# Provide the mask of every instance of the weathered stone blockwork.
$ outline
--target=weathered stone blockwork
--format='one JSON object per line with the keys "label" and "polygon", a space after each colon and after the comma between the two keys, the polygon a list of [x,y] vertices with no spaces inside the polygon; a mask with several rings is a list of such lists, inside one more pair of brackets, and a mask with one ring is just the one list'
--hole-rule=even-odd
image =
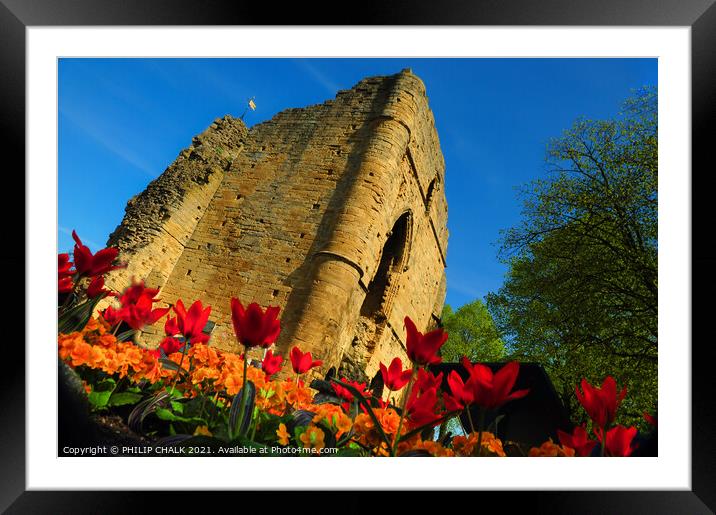
{"label": "weathered stone blockwork", "polygon": [[213,344],[224,349],[239,351],[231,329],[229,299],[233,296],[246,303],[281,306],[282,333],[276,347],[284,354],[294,344],[324,360],[323,372],[332,366],[355,379],[375,374],[380,360],[386,362],[398,355],[405,361],[403,317],[410,316],[422,331],[430,329],[441,311],[445,295],[445,256],[447,244],[447,207],[444,192],[444,163],[423,83],[407,69],[394,76],[368,78],[323,104],[285,111],[247,131],[241,121],[227,117],[216,121],[143,193],[129,203],[125,218],[108,243],[118,245],[130,268],[113,276],[112,287],[125,287],[130,276],[147,277],[149,286],[161,286],[161,301],[173,304],[179,297],[186,303],[199,299],[212,306]]}

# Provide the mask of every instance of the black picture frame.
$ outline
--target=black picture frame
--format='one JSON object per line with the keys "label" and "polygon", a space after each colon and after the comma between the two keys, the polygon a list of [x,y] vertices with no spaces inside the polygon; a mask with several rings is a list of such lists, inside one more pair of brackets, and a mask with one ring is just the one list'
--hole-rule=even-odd
{"label": "black picture frame", "polygon": [[[716,252],[706,238],[699,239],[712,225],[711,207],[706,200],[716,189],[716,174],[712,173],[713,126],[716,122],[716,7],[713,0],[559,0],[447,1],[435,3],[424,0],[353,3],[351,16],[340,16],[341,4],[284,4],[279,8],[273,4],[188,0],[0,0],[0,126],[3,132],[3,145],[17,161],[13,166],[6,165],[3,176],[6,192],[14,186],[15,198],[24,198],[25,147],[25,29],[32,26],[191,25],[344,25],[377,25],[682,26],[691,28],[692,105],[692,406],[692,491],[668,491],[498,492],[473,492],[469,507],[480,509],[495,501],[508,508],[524,501],[536,513],[713,513],[716,507],[716,413],[713,401],[715,353],[705,320],[713,302],[709,294],[716,283]],[[204,512],[209,505],[217,509],[235,493],[137,492],[73,492],[25,491],[25,349],[20,345],[18,313],[27,272],[24,252],[25,228],[6,212],[4,232],[6,249],[0,256],[9,306],[6,314],[3,365],[0,375],[0,456],[3,464],[0,485],[0,508],[10,513],[142,513],[148,509],[147,496],[160,496],[187,510],[195,503]],[[372,508],[362,492],[345,492],[341,497],[341,506]],[[446,500],[448,493],[414,492],[409,498],[401,496],[402,509],[410,509],[410,500],[420,502],[431,494]],[[295,493],[271,494],[271,503],[294,508]],[[320,505],[321,500],[312,495],[310,504]],[[667,342],[671,344],[687,346],[690,342]],[[212,495],[211,505],[206,504],[205,495]]]}

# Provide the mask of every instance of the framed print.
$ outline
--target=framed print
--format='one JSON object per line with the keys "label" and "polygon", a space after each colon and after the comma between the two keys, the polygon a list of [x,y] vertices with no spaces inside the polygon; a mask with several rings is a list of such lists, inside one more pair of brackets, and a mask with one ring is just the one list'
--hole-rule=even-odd
{"label": "framed print", "polygon": [[[365,503],[364,491],[387,489],[407,490],[468,491],[475,495],[505,496],[505,490],[520,490],[516,497],[551,512],[708,513],[716,507],[712,484],[714,480],[714,417],[711,404],[713,352],[704,333],[703,321],[709,305],[706,289],[712,284],[713,250],[695,236],[710,226],[711,214],[697,196],[710,192],[711,175],[705,170],[710,128],[716,105],[713,95],[715,51],[716,8],[706,1],[663,5],[658,9],[635,2],[611,10],[588,3],[542,2],[539,10],[529,2],[516,2],[501,6],[443,6],[434,13],[425,5],[406,10],[396,5],[358,14],[350,27],[337,25],[331,20],[322,21],[326,26],[301,26],[284,11],[270,19],[261,7],[229,8],[218,3],[185,2],[166,8],[160,2],[149,5],[129,4],[119,9],[112,4],[32,3],[5,1],[0,7],[3,47],[2,60],[6,75],[2,97],[3,125],[7,128],[6,147],[22,158],[16,169],[25,169],[24,182],[19,174],[5,174],[17,179],[16,189],[25,191],[25,235],[21,237],[18,223],[8,225],[17,229],[18,234],[9,234],[13,246],[3,259],[10,278],[24,277],[26,346],[8,345],[7,371],[3,376],[3,411],[8,415],[1,443],[5,460],[2,505],[12,513],[53,511],[84,512],[125,512],[142,504],[138,490],[208,490],[353,490],[344,497]],[[539,82],[539,73],[509,66],[532,62],[548,70],[551,62],[561,60],[555,72],[569,74],[567,63],[590,60],[589,66],[608,68],[612,62],[629,60],[630,65],[644,61],[644,74],[658,84],[658,134],[654,123],[652,143],[658,142],[658,166],[663,169],[658,207],[658,235],[649,235],[659,259],[658,333],[660,341],[658,367],[659,442],[653,455],[612,460],[532,460],[526,457],[528,448],[511,460],[472,460],[434,456],[424,449],[404,447],[402,457],[399,451],[400,436],[386,443],[385,453],[399,458],[383,460],[361,459],[347,453],[331,459],[298,460],[281,456],[260,461],[234,455],[222,461],[215,457],[183,456],[70,456],[74,451],[59,452],[56,431],[58,416],[56,380],[57,366],[45,340],[51,339],[57,305],[52,290],[42,286],[53,282],[55,252],[62,254],[73,244],[76,273],[102,276],[118,263],[107,261],[100,272],[91,267],[99,264],[88,248],[86,258],[95,265],[80,262],[85,248],[80,237],[96,251],[103,246],[90,242],[107,236],[77,234],[53,218],[65,216],[68,199],[94,208],[73,205],[75,219],[86,217],[112,201],[109,193],[104,200],[78,182],[71,184],[58,179],[58,191],[52,189],[53,171],[63,174],[62,157],[91,151],[80,146],[71,149],[72,130],[81,130],[137,173],[157,177],[156,168],[170,165],[162,178],[185,177],[192,169],[183,165],[199,160],[207,165],[224,167],[219,180],[208,175],[191,179],[200,189],[188,191],[192,197],[191,213],[165,206],[153,211],[160,223],[175,224],[174,241],[159,244],[145,255],[137,255],[126,271],[116,270],[126,281],[136,275],[158,282],[168,307],[140,313],[136,309],[118,317],[116,326],[108,322],[111,312],[103,311],[103,321],[109,324],[104,331],[118,343],[133,342],[141,347],[155,337],[155,346],[145,345],[137,362],[148,363],[150,353],[166,370],[170,401],[159,391],[161,410],[160,437],[206,443],[221,436],[215,426],[191,421],[210,420],[206,402],[226,410],[229,441],[254,442],[260,408],[246,408],[252,414],[247,420],[239,392],[251,391],[260,377],[246,383],[248,361],[267,367],[265,348],[275,342],[285,356],[284,365],[296,371],[284,384],[296,384],[293,396],[300,396],[301,374],[323,365],[328,394],[348,401],[347,413],[361,383],[348,381],[345,371],[358,367],[366,378],[363,387],[381,377],[384,384],[390,372],[379,373],[378,359],[356,365],[363,357],[361,335],[371,331],[382,336],[371,341],[389,359],[392,349],[402,348],[404,362],[415,362],[408,389],[416,382],[418,368],[438,361],[417,351],[416,342],[430,331],[441,334],[447,315],[441,315],[442,303],[436,300],[423,307],[410,292],[441,291],[444,299],[445,249],[449,216],[443,214],[444,189],[450,189],[449,169],[441,165],[433,134],[450,132],[449,100],[467,112],[475,96],[485,93],[480,77],[514,74],[514,81],[522,81],[520,107],[503,135],[510,136],[522,118],[554,116],[562,106],[555,105],[552,113],[529,112],[529,92],[547,87]],[[124,117],[120,109],[109,109],[105,99],[96,93],[96,83],[114,91],[117,97],[142,105],[141,110],[151,111],[159,101],[182,115],[155,127],[134,126],[135,137],[160,141],[161,133],[171,133],[183,120],[195,127],[187,97],[171,97],[181,87],[171,82],[182,75],[200,76],[204,83],[214,82],[214,93],[222,89],[235,105],[237,123],[220,113],[207,131],[197,127],[190,148],[173,150],[169,160],[161,153],[161,166],[149,161],[149,155],[126,152],[118,126]],[[231,362],[227,354],[245,352],[241,385],[217,368],[215,381],[223,381],[227,395],[223,405],[220,396],[192,405],[192,415],[183,411],[191,394],[174,396],[176,386],[183,384],[182,365],[187,350],[208,339],[224,341],[224,330],[229,341],[236,337],[239,343],[227,343],[221,363]],[[243,306],[219,306],[206,291],[224,281],[245,281],[242,291],[261,299],[261,305],[280,304],[283,335],[290,333],[290,342],[279,340],[277,322],[266,321],[265,332],[258,339],[241,332],[241,320],[246,320]],[[145,220],[132,220],[133,212],[141,212],[157,194],[177,200],[172,185],[147,185],[147,176],[130,188],[144,192],[131,200],[120,226],[110,239],[127,258],[132,238],[154,238],[156,227],[144,228]],[[395,194],[395,205],[385,201],[386,216],[368,224],[379,228],[374,250],[372,238],[357,237],[363,244],[350,243],[347,235],[360,235],[356,213],[364,213],[362,190],[356,184],[367,184],[384,195]],[[464,421],[460,422],[464,434],[478,434],[477,447],[482,456],[483,434],[490,423],[496,435],[499,421],[504,420],[504,432],[511,418],[482,419],[487,411],[475,411],[472,417],[468,404],[477,403],[478,393],[463,396]],[[286,420],[277,418],[275,432],[281,440],[323,448],[327,432],[311,425],[285,427]],[[582,406],[594,434],[601,440],[601,429],[605,434],[607,452],[619,455],[610,444],[605,428],[613,421],[598,421],[612,415],[590,410],[590,395],[597,395],[585,379],[577,391],[576,407]],[[240,245],[249,245],[251,254],[264,251],[281,257],[281,280],[264,291],[256,283],[266,279],[266,270],[252,267]],[[250,61],[265,96],[233,93],[236,83],[221,84],[221,73],[250,74],[250,68],[231,68]],[[322,306],[332,324],[325,340],[341,350],[324,352],[306,335],[322,323],[311,317],[308,307]],[[120,381],[113,382],[107,397],[108,379],[97,379],[91,374],[79,376],[93,403],[109,403]],[[592,98],[618,80],[594,71],[593,90],[584,82],[559,98],[566,104],[570,96]],[[165,82],[155,88],[161,95],[139,98],[124,86],[131,81],[141,81],[145,69],[150,69]],[[346,78],[324,73],[330,63],[333,68],[378,69],[398,67],[388,87],[377,79],[360,80],[379,73],[346,73]],[[256,118],[260,131],[245,128],[267,103],[272,103],[271,86],[277,99],[283,89],[294,95],[291,105],[275,102],[277,115],[270,120]],[[95,104],[95,113],[107,115],[102,124],[83,124],[74,106]],[[413,430],[426,432],[418,422],[420,409],[405,401],[396,431],[400,434],[406,411]],[[313,81],[313,89],[301,97],[304,84],[279,70],[291,58],[290,63]],[[449,369],[434,369],[450,379],[451,398],[442,397],[443,416],[458,399],[456,378]],[[155,332],[143,330],[165,314],[175,314],[178,328]],[[113,402],[118,406],[138,401],[142,393],[127,383]],[[504,391],[501,400],[482,400],[491,409],[510,399],[516,402],[528,392],[512,379],[515,391],[511,397]],[[71,327],[79,313],[63,307],[76,305],[69,296],[60,304],[60,323]],[[374,175],[374,165],[385,158],[401,164],[380,176],[392,178],[383,184]],[[426,90],[418,76],[433,73],[451,88]],[[465,161],[484,152],[472,139],[462,143]],[[372,110],[362,118],[354,98],[371,95]],[[351,448],[359,454],[383,447],[366,438]],[[401,340],[403,313],[424,319],[419,328],[405,316],[408,342]],[[356,401],[354,417],[363,410],[367,424],[375,419],[372,408]],[[239,259],[242,264],[224,275],[225,249],[230,249],[230,262]],[[292,260],[305,263],[309,280],[300,282]],[[295,195],[311,199],[305,210],[290,207]],[[153,383],[152,372],[142,369],[141,388]],[[466,70],[475,63],[490,63],[473,77]],[[336,188],[325,194],[320,191],[326,175]],[[302,352],[294,353],[298,342],[315,356],[302,359]],[[320,116],[302,107],[324,102]],[[238,168],[252,170],[245,179],[229,175]],[[636,132],[644,130],[645,111],[639,111]],[[360,295],[334,286],[346,283],[355,286]],[[187,292],[196,293],[206,304],[196,306]],[[21,285],[11,283],[7,293],[16,297]],[[24,261],[18,255],[19,241],[26,241]],[[503,154],[520,152],[517,144],[505,147]],[[210,103],[217,99],[201,98],[202,91],[196,90],[197,101]],[[281,77],[279,86],[266,85],[270,77]],[[395,145],[407,148],[404,154],[392,156]],[[390,317],[394,306],[402,310],[396,322]],[[420,289],[407,287],[420,281],[430,285]],[[461,82],[465,91],[448,98]],[[485,145],[500,146],[485,133]],[[460,201],[453,195],[450,199],[459,214]],[[446,136],[451,145],[459,146],[458,137]],[[17,319],[16,307],[8,312],[8,319]],[[420,103],[429,97],[432,113]],[[471,201],[489,202],[488,193]],[[471,382],[476,392],[487,382]],[[327,138],[337,138],[341,142],[326,146]],[[57,245],[58,230],[68,232]],[[454,121],[453,134],[465,129]],[[79,193],[73,198],[65,192],[69,187]],[[73,367],[82,361],[80,357],[70,357]],[[193,478],[193,471],[214,471]],[[472,178],[461,183],[470,192]],[[180,296],[186,300],[189,314],[179,302]],[[192,353],[189,374],[196,373]],[[454,453],[455,445],[445,445],[446,453]],[[344,317],[354,307],[358,317]],[[105,178],[107,188],[120,184]],[[299,150],[281,151],[288,143]],[[654,290],[652,309],[656,311],[657,294]],[[339,124],[351,130],[339,135]],[[434,247],[413,242],[435,241]],[[72,68],[78,63],[91,73]],[[261,141],[257,135],[262,130],[268,135]],[[390,410],[390,393],[386,405],[379,409]],[[431,422],[440,418],[433,409]],[[453,277],[447,269],[448,288]],[[108,171],[113,166],[104,154]],[[464,365],[472,378],[472,365]],[[454,289],[447,302],[457,298]],[[321,182],[309,173],[320,173]],[[252,444],[245,449],[264,449]],[[77,174],[73,180],[92,175]],[[122,309],[129,300],[121,297]],[[495,96],[505,103],[511,98]],[[128,201],[133,194],[119,196]],[[402,172],[409,180],[399,181]],[[228,408],[228,402],[242,409]],[[151,263],[143,268],[135,263]],[[488,367],[478,373],[488,375]],[[333,473],[325,475],[326,465]],[[525,361],[523,373],[530,369]],[[182,185],[181,196],[188,193]],[[291,493],[282,494],[290,501]]]}

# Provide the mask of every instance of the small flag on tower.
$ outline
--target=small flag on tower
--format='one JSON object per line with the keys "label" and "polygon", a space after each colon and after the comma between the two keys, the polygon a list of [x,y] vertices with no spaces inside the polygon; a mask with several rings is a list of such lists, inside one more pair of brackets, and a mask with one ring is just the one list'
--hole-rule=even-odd
{"label": "small flag on tower", "polygon": [[256,109],[256,105],[254,101],[255,97],[251,97],[247,102],[247,106],[244,111],[240,118],[243,122],[244,117],[250,108],[253,111],[257,110]]}

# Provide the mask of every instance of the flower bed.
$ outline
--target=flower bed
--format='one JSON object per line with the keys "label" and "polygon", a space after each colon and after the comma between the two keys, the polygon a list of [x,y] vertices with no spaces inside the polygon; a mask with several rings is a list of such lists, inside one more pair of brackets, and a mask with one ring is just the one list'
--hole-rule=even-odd
{"label": "flower bed", "polygon": [[[485,424],[485,413],[499,411],[507,402],[529,395],[529,389],[513,390],[520,363],[508,362],[494,373],[489,367],[463,359],[467,380],[453,370],[447,377],[448,388],[441,388],[443,376],[430,373],[426,366],[440,362],[439,350],[448,337],[442,328],[422,334],[409,317],[405,317],[406,347],[410,362],[406,368],[398,357],[389,364],[380,364],[382,383],[372,388],[345,378],[315,379],[306,384],[309,372],[323,363],[294,346],[285,359],[271,348],[280,334],[279,307],[244,306],[238,299],[230,299],[235,338],[247,350],[258,347],[266,349],[262,363],[251,363],[239,354],[219,351],[209,345],[209,335],[203,332],[212,308],[196,301],[187,309],[181,299],[171,308],[155,308],[158,290],[146,287],[143,282],[132,284],[121,294],[104,289],[103,274],[118,267],[116,249],[108,248],[92,254],[75,233],[74,264],[66,253],[58,256],[59,325],[58,356],[82,384],[91,412],[119,417],[131,431],[157,446],[173,449],[241,449],[264,455],[397,456],[497,456],[516,455],[520,442],[501,442]],[[635,448],[636,427],[614,426],[615,413],[627,390],[618,391],[614,378],[607,377],[599,389],[584,381],[576,394],[592,420],[591,433],[582,425],[569,434],[559,431],[559,443],[548,441],[529,450],[528,456],[630,456]],[[157,349],[146,348],[137,336],[144,327],[164,319],[165,337]],[[465,413],[469,419],[468,433],[454,436],[444,431],[446,422]],[[100,299],[117,296],[118,307],[110,306],[97,316],[92,316]],[[479,407],[477,421],[469,414]]]}

